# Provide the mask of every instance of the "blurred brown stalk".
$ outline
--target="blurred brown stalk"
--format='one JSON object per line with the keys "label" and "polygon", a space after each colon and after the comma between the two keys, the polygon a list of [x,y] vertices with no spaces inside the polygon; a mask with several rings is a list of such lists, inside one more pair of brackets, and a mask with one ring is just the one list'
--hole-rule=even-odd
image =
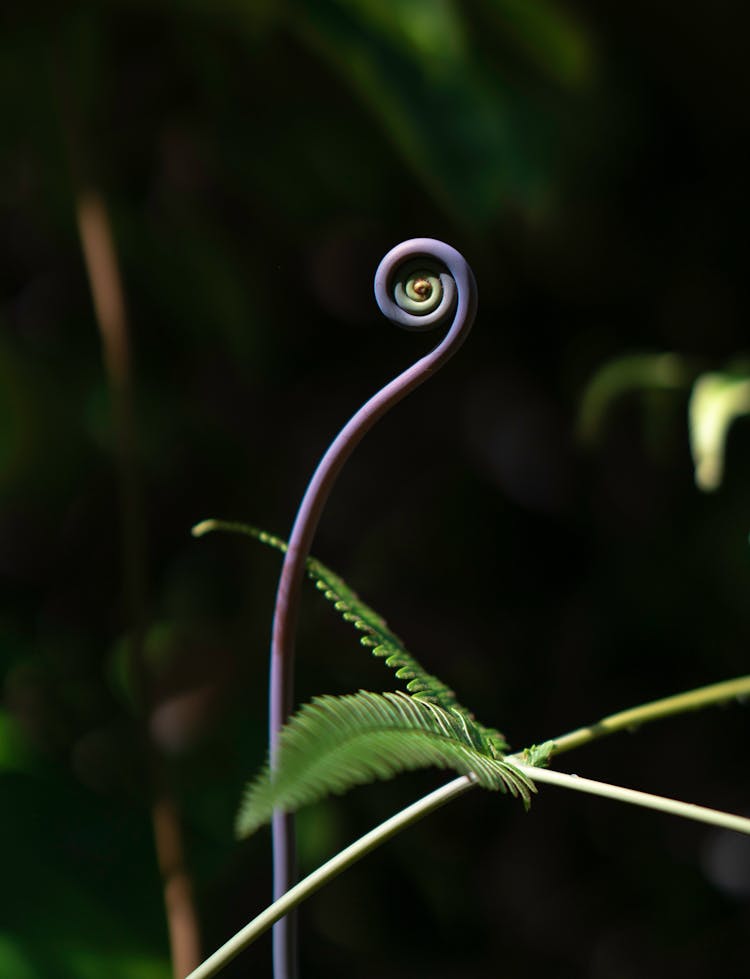
{"label": "blurred brown stalk", "polygon": [[[136,448],[136,428],[133,407],[132,381],[127,318],[122,281],[108,212],[102,197],[93,190],[81,190],[76,196],[76,216],[87,274],[89,281],[114,413],[119,475],[123,569],[130,622],[130,657],[142,719],[147,719],[152,705],[144,653],[146,622],[145,565],[145,533]],[[199,965],[201,960],[199,925],[194,901],[192,881],[186,867],[182,827],[177,803],[169,789],[163,763],[143,724],[142,733],[150,769],[153,798],[151,811],[157,860],[161,874],[174,978],[181,979]]]}

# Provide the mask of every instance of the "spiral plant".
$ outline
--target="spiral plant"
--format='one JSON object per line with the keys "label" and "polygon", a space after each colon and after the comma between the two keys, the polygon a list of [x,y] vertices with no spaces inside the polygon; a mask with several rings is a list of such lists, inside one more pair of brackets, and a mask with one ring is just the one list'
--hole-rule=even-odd
{"label": "spiral plant", "polygon": [[[321,460],[305,492],[292,529],[283,564],[277,594],[272,635],[270,679],[269,732],[271,767],[276,768],[280,743],[280,732],[292,708],[294,637],[305,562],[326,501],[345,462],[366,433],[391,408],[447,361],[464,341],[475,319],[478,292],[472,271],[462,256],[452,247],[434,239],[418,238],[399,244],[383,258],[375,276],[375,296],[382,313],[394,323],[409,330],[424,331],[450,323],[450,328],[438,346],[369,399],[341,430]],[[273,813],[272,832],[274,858],[274,898],[280,898],[294,882],[294,840],[293,817],[279,809]],[[285,919],[274,930],[274,965],[276,979],[293,979],[296,973],[292,927]]]}
{"label": "spiral plant", "polygon": [[[477,312],[477,287],[470,267],[456,249],[431,238],[416,238],[396,246],[382,259],[375,276],[375,298],[382,313],[398,326],[418,332],[447,326],[444,336],[431,351],[372,396],[344,426],[318,464],[304,495],[287,542],[254,527],[210,519],[192,529],[197,537],[215,529],[243,533],[283,553],[272,630],[269,701],[269,762],[248,787],[237,818],[238,835],[246,836],[270,820],[272,825],[274,902],[201,965],[187,979],[207,979],[273,925],[274,979],[294,979],[297,975],[295,928],[290,913],[310,894],[398,832],[476,786],[508,793],[529,805],[537,780],[750,833],[749,819],[547,769],[550,758],[608,734],[630,729],[656,719],[750,694],[750,677],[742,677],[632,708],[510,756],[502,733],[479,722],[458,700],[449,685],[427,672],[388,625],[337,575],[310,555],[311,544],[326,502],[341,469],[361,439],[387,411],[441,367],[465,341]],[[331,793],[341,793],[358,784],[429,766],[453,770],[459,777],[405,809],[341,852],[300,883],[295,883],[294,811]],[[302,586],[306,575],[359,634],[361,643],[405,681],[405,691],[316,697],[291,717],[293,698],[294,641]]]}

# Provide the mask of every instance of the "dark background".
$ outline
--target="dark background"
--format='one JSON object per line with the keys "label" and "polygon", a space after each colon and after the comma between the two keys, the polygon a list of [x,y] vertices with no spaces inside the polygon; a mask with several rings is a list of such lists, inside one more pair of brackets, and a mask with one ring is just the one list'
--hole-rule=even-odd
{"label": "dark background", "polygon": [[[714,495],[695,489],[686,418],[688,391],[630,393],[613,400],[592,445],[579,439],[578,416],[586,386],[608,360],[636,351],[677,351],[699,370],[718,369],[747,348],[747,104],[750,69],[738,4],[384,0],[193,0],[185,2],[18,5],[0,15],[0,667],[1,976],[16,979],[162,979],[170,975],[167,936],[126,644],[134,626],[124,589],[115,419],[76,221],[76,202],[93,190],[106,202],[127,297],[145,557],[136,568],[146,599],[148,725],[162,777],[179,809],[207,954],[265,906],[270,886],[268,831],[237,845],[231,828],[243,785],[264,761],[268,640],[278,558],[256,543],[224,536],[191,540],[190,526],[207,515],[245,520],[285,536],[307,478],[332,435],[365,398],[435,342],[385,324],[372,301],[372,274],[383,252],[405,237],[445,238],[472,263],[481,291],[477,326],[453,363],[382,422],[356,453],[332,496],[313,549],[381,612],[419,658],[518,749],[632,704],[746,672],[750,623],[748,548],[749,425],[739,421],[728,440],[726,480]],[[742,837],[546,787],[527,815],[508,798],[476,792],[410,830],[315,896],[300,913],[303,975],[375,977],[739,977],[747,974],[750,849]],[[748,811],[746,712],[736,706],[665,722],[561,757],[556,767],[737,812]],[[298,697],[397,685],[312,590],[306,596],[299,642]],[[429,771],[360,789],[305,812],[299,822],[304,872],[446,777]],[[268,936],[227,968],[226,976],[270,975]]]}

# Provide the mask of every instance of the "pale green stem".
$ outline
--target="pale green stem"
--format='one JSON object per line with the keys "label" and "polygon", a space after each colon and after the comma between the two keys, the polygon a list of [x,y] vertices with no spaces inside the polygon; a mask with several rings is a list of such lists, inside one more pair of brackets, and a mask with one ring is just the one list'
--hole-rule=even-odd
{"label": "pale green stem", "polygon": [[[552,754],[556,755],[577,748],[594,740],[622,730],[632,730],[646,723],[669,716],[700,709],[720,703],[727,703],[734,699],[750,696],[750,675],[714,684],[651,702],[608,716],[589,726],[580,728],[552,740]],[[512,756],[520,761],[524,760],[519,756]]]}
{"label": "pale green stem", "polygon": [[[288,891],[236,934],[199,967],[188,975],[185,979],[207,979],[215,975],[243,950],[249,946],[278,920],[327,883],[402,830],[415,823],[433,811],[478,785],[475,775],[466,775],[456,779],[413,804],[377,827],[342,851]],[[529,766],[516,761],[516,767],[533,780],[659,811],[750,835],[750,819],[697,805],[564,773]]]}
{"label": "pale green stem", "polygon": [[[475,787],[478,783],[473,775],[462,776],[424,797],[380,825],[325,863],[262,912],[189,975],[185,979],[208,979],[216,974],[244,949],[250,945],[278,920],[327,883],[398,833],[437,809]],[[618,731],[631,729],[660,718],[705,707],[750,695],[750,676],[744,676],[652,702],[606,717],[590,726],[576,730],[553,740],[551,754],[562,753]],[[704,807],[572,775],[525,765],[522,752],[505,758],[534,780],[703,822],[750,835],[750,819]]]}
{"label": "pale green stem", "polygon": [[384,822],[339,853],[293,887],[237,933],[189,975],[185,979],[207,979],[215,975],[240,952],[251,944],[277,921],[327,883],[398,833],[469,790],[476,784],[476,776],[470,775],[460,777],[431,793]]}
{"label": "pale green stem", "polygon": [[575,775],[537,768],[517,763],[517,767],[533,780],[655,810],[750,835],[750,819],[697,805],[593,780]]}

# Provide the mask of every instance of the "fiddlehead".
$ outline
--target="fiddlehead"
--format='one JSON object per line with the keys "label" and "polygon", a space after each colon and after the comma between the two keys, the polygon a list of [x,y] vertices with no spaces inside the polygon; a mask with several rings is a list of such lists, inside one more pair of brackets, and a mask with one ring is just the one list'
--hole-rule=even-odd
{"label": "fiddlehead", "polygon": [[[441,343],[370,398],[340,431],[320,462],[306,490],[290,536],[278,586],[273,626],[271,657],[269,737],[272,770],[279,750],[279,733],[292,709],[294,636],[306,560],[324,506],[341,468],[362,438],[385,413],[440,368],[463,343],[473,323],[477,306],[477,291],[473,273],[463,257],[449,245],[431,238],[416,238],[396,246],[382,259],[375,276],[375,298],[383,314],[395,324],[410,330],[422,331],[445,325],[450,326]],[[274,899],[278,899],[294,884],[294,843],[293,816],[276,811],[272,825],[274,861]],[[286,918],[274,927],[274,974],[277,979],[293,979],[296,973],[294,930]]]}

